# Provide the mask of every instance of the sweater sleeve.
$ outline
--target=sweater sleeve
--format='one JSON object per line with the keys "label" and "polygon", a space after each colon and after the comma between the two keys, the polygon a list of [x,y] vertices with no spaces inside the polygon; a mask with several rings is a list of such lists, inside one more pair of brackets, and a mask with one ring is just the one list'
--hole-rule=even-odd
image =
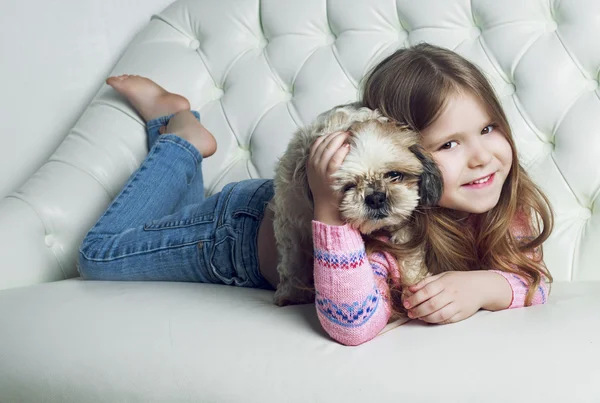
{"label": "sweater sleeve", "polygon": [[332,226],[312,220],[314,248],[314,278],[316,293],[316,308],[318,317],[323,328],[333,339],[345,345],[358,345],[372,339],[386,326],[391,314],[389,298],[389,289],[386,280],[390,261],[382,254],[376,254],[370,262],[366,255],[364,242],[359,232],[347,225],[339,226]]}
{"label": "sweater sleeve", "polygon": [[[507,280],[512,290],[512,299],[511,303],[507,309],[525,307],[525,300],[528,289],[528,285],[524,277],[513,273],[509,273],[497,270],[489,270],[499,274]],[[547,300],[549,289],[548,283],[546,277],[543,275],[543,280],[537,288],[532,300],[532,305],[545,304]]]}
{"label": "sweater sleeve", "polygon": [[[524,276],[519,275],[498,270],[489,270],[499,274],[507,280],[512,290],[512,300],[510,306],[506,309],[525,307],[525,300],[528,289],[528,282]],[[510,230],[517,241],[526,240],[532,237],[531,223],[527,216],[524,212],[519,212],[516,216]],[[542,280],[536,290],[532,299],[532,305],[546,304],[549,292],[549,282],[547,276],[542,276]],[[543,264],[541,251],[541,247],[525,254],[531,261],[540,262]]]}

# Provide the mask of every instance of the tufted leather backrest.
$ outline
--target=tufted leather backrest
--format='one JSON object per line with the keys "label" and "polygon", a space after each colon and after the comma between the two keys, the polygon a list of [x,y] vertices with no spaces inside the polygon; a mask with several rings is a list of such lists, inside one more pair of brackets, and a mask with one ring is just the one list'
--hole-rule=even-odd
{"label": "tufted leather backrest", "polygon": [[[183,94],[202,115],[204,124],[216,135],[219,146],[217,153],[204,161],[206,192],[211,195],[229,182],[254,177],[272,177],[274,165],[294,131],[331,106],[358,99],[361,79],[373,65],[397,48],[425,41],[451,48],[476,63],[489,77],[503,104],[516,138],[520,158],[536,182],[548,193],[556,213],[556,229],[545,247],[545,260],[556,280],[599,280],[600,213],[595,203],[600,187],[600,92],[598,85],[600,62],[600,2],[593,0],[472,0],[368,0],[179,0],[158,15],[137,35],[113,70],[113,74],[127,73],[148,76],[170,91]],[[21,188],[0,202],[0,289],[77,276],[75,265],[78,244],[147,153],[143,121],[110,87],[103,87],[52,157]]]}

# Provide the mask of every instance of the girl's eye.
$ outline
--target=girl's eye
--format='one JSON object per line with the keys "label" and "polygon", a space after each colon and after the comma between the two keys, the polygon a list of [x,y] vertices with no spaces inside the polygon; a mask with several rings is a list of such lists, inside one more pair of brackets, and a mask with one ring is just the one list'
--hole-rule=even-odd
{"label": "girl's eye", "polygon": [[451,141],[444,144],[440,147],[440,149],[445,150],[453,148],[457,145],[457,142],[455,141]]}
{"label": "girl's eye", "polygon": [[491,124],[487,126],[482,130],[481,134],[488,134],[492,132],[496,127],[496,125],[492,124]]}
{"label": "girl's eye", "polygon": [[384,176],[387,178],[390,178],[393,182],[397,181],[401,181],[403,179],[404,175],[403,173],[396,171],[389,171],[391,172],[387,172]]}

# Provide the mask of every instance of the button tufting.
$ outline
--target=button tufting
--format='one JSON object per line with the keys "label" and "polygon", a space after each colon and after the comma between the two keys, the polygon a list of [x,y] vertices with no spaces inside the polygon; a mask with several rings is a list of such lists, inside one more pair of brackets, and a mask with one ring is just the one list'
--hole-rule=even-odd
{"label": "button tufting", "polygon": [[474,39],[480,36],[482,31],[480,27],[475,26],[471,29],[470,33],[470,37],[473,39]]}
{"label": "button tufting", "polygon": [[238,148],[238,150],[237,154],[242,158],[247,159],[249,160],[251,157],[251,151],[249,147],[249,146],[240,144]]}
{"label": "button tufting", "polygon": [[293,97],[293,96],[292,92],[288,91],[284,92],[282,98],[283,102],[289,102]]}
{"label": "button tufting", "polygon": [[545,155],[550,155],[554,153],[555,151],[556,145],[554,141],[554,139],[551,139],[547,142],[543,143],[544,156]]}
{"label": "button tufting", "polygon": [[325,43],[327,46],[332,44],[335,43],[336,39],[337,39],[335,35],[331,33],[327,34],[326,33],[325,39]]}
{"label": "button tufting", "polygon": [[54,236],[51,234],[49,234],[45,236],[44,240],[47,247],[52,247],[54,243]]}
{"label": "button tufting", "polygon": [[267,46],[268,42],[268,40],[266,38],[262,37],[259,41],[257,47],[261,49]]}
{"label": "button tufting", "polygon": [[551,21],[547,23],[546,28],[547,32],[553,32],[557,30],[558,26],[559,25],[555,22],[557,21]]}
{"label": "button tufting", "polygon": [[199,49],[200,45],[200,42],[196,39],[192,39],[191,41],[190,39],[189,46],[190,48],[195,50]]}
{"label": "button tufting", "polygon": [[599,82],[597,80],[593,79],[592,79],[590,80],[589,80],[586,86],[587,89],[591,91],[595,91],[597,90],[599,86]]}
{"label": "button tufting", "polygon": [[579,216],[581,219],[586,220],[590,219],[592,216],[592,212],[591,210],[587,208],[584,208],[580,211]]}
{"label": "button tufting", "polygon": [[507,89],[508,95],[513,95],[516,91],[516,87],[515,85],[511,83],[512,84],[508,84]]}
{"label": "button tufting", "polygon": [[224,93],[223,89],[222,89],[218,87],[214,87],[213,90],[213,100],[215,100],[219,99],[223,97]]}

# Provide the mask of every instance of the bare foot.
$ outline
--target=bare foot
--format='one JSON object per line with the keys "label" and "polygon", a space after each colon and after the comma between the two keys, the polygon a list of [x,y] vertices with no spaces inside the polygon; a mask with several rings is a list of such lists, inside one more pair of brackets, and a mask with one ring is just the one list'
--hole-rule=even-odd
{"label": "bare foot", "polygon": [[161,130],[160,132],[174,134],[183,138],[195,146],[204,158],[211,156],[216,152],[217,146],[216,140],[213,136],[195,117],[190,111],[181,111],[171,118],[165,130]]}
{"label": "bare foot", "polygon": [[190,102],[184,97],[177,94],[170,93],[148,78],[134,75],[123,75],[110,77],[105,82],[112,87],[120,94],[124,96],[140,114],[146,122],[159,117],[176,113],[181,111],[190,110]]}

